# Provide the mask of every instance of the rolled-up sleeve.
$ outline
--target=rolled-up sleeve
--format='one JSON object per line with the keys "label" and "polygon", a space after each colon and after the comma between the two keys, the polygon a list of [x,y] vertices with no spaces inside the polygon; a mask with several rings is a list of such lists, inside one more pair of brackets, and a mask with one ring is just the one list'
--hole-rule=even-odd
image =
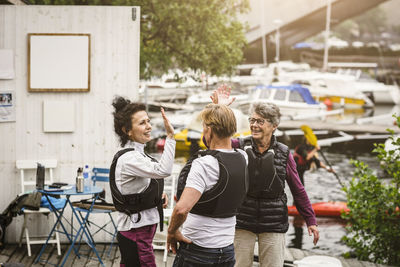
{"label": "rolled-up sleeve", "polygon": [[316,216],[315,218],[315,213],[311,205],[310,201],[303,185],[301,182],[297,172],[296,165],[293,157],[291,153],[289,153],[286,170],[287,174],[287,182],[294,199],[295,204],[297,209],[306,222],[307,226],[317,225]]}

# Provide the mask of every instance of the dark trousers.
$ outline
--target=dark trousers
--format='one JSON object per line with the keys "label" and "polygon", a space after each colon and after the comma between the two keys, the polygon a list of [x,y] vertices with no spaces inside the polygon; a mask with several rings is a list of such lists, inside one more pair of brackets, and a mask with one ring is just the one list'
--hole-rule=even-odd
{"label": "dark trousers", "polygon": [[235,259],[234,248],[233,244],[223,248],[206,248],[198,246],[192,243],[188,244],[181,242],[175,259],[173,265],[173,267],[231,267],[235,266]]}
{"label": "dark trousers", "polygon": [[131,230],[127,231],[118,232],[117,237],[118,243],[120,250],[121,254],[121,258],[120,267],[156,267],[155,258],[153,250],[152,243],[156,230],[157,224],[145,226],[138,228],[132,228]]}

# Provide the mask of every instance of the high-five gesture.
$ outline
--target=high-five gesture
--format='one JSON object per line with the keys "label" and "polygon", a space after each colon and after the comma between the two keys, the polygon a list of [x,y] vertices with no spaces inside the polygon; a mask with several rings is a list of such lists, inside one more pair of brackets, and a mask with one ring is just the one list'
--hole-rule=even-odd
{"label": "high-five gesture", "polygon": [[213,103],[216,104],[221,104],[229,106],[229,105],[233,103],[233,102],[236,98],[234,97],[230,99],[231,89],[231,87],[229,87],[225,84],[222,84],[222,85],[218,87],[218,89],[213,91],[212,95],[210,97]]}
{"label": "high-five gesture", "polygon": [[166,116],[164,109],[161,106],[161,112],[164,123],[164,125],[166,132],[168,138],[173,139],[174,137],[174,129],[170,122]]}

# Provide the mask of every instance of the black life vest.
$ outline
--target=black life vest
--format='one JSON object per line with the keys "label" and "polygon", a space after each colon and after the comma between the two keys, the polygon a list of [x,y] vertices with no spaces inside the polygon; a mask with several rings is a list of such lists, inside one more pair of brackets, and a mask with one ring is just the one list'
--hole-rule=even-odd
{"label": "black life vest", "polygon": [[215,150],[207,150],[203,151],[200,151],[190,158],[181,171],[178,179],[177,192],[177,198],[179,199],[185,187],[187,178],[191,168],[193,160],[206,155],[210,155],[216,158],[219,164],[219,178],[216,184],[209,190],[203,193],[199,200],[191,210],[190,213],[215,218],[226,218],[234,216],[237,214],[237,210],[240,206],[246,194],[248,186],[248,174],[245,157],[239,152],[228,153]]}
{"label": "black life vest", "polygon": [[[288,221],[287,197],[284,190],[287,177],[287,173],[286,171],[288,158],[290,152],[287,146],[277,141],[274,135],[272,135],[270,149],[274,150],[274,166],[276,174],[269,190],[264,190],[257,192],[252,192],[247,195],[242,205],[236,218],[237,219],[236,228],[238,229],[242,229],[256,233],[261,233],[272,232],[283,233],[287,232],[289,226]],[[264,156],[268,152],[259,153],[251,137],[249,138],[239,139],[241,148],[245,148],[248,154],[247,146],[252,147],[255,154],[260,157]],[[249,155],[249,167],[253,156]],[[268,177],[268,173],[264,174]],[[254,177],[250,177],[251,181]]]}
{"label": "black life vest", "polygon": [[[163,231],[163,216],[162,199],[162,195],[164,187],[164,179],[152,179],[147,189],[141,193],[127,194],[122,194],[119,190],[116,184],[115,179],[115,171],[118,159],[121,156],[127,152],[135,150],[134,148],[128,148],[118,151],[114,157],[110,169],[110,186],[113,202],[116,209],[117,210],[124,213],[129,216],[134,214],[138,214],[138,218],[136,222],[140,222],[141,216],[140,211],[146,210],[152,208],[157,207],[160,217],[160,230]],[[147,155],[153,161],[158,162],[155,159]]]}
{"label": "black life vest", "polygon": [[240,140],[241,142],[240,147],[247,153],[248,157],[249,185],[249,190],[248,195],[251,196],[258,197],[261,192],[267,193],[281,191],[281,183],[277,181],[280,177],[277,177],[277,173],[275,168],[274,161],[275,152],[272,148],[262,154],[254,151],[252,146],[251,137],[247,137]]}

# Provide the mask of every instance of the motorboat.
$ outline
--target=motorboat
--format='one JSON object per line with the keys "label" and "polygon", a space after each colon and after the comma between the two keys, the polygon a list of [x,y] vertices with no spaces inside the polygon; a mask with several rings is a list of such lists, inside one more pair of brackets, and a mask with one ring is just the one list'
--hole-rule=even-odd
{"label": "motorboat", "polygon": [[349,82],[338,80],[330,80],[326,81],[322,79],[299,79],[291,81],[294,84],[300,84],[308,88],[314,99],[319,102],[327,103],[331,103],[333,108],[344,108],[348,109],[361,108],[370,108],[374,107],[374,102],[365,94],[360,90],[355,89]]}
{"label": "motorboat", "polygon": [[[339,90],[345,90],[352,97],[348,97],[346,105],[359,105],[360,101],[353,102],[354,96],[352,95],[354,91],[358,94],[361,92],[371,99],[374,104],[396,104],[400,103],[400,90],[398,85],[387,85],[371,78],[361,72],[361,70],[346,71],[340,69],[336,72],[323,72],[310,68],[309,64],[288,62],[277,62],[268,65],[268,67],[262,67],[254,68],[251,73],[255,77],[262,77],[267,80],[285,82],[291,83],[296,80],[302,80],[311,83],[315,81],[318,83],[322,81],[326,86],[334,94]],[[367,102],[363,105],[368,106],[371,104]],[[340,101],[342,101],[343,97],[339,97]]]}
{"label": "motorboat", "polygon": [[244,100],[236,100],[232,105],[233,107],[237,107],[245,113],[248,113],[253,103],[259,102],[266,103],[272,103],[278,106],[283,117],[293,119],[299,116],[309,115],[316,117],[325,115],[327,108],[325,104],[315,101],[307,88],[298,84],[276,83],[269,85],[259,85],[251,90],[249,98]]}

